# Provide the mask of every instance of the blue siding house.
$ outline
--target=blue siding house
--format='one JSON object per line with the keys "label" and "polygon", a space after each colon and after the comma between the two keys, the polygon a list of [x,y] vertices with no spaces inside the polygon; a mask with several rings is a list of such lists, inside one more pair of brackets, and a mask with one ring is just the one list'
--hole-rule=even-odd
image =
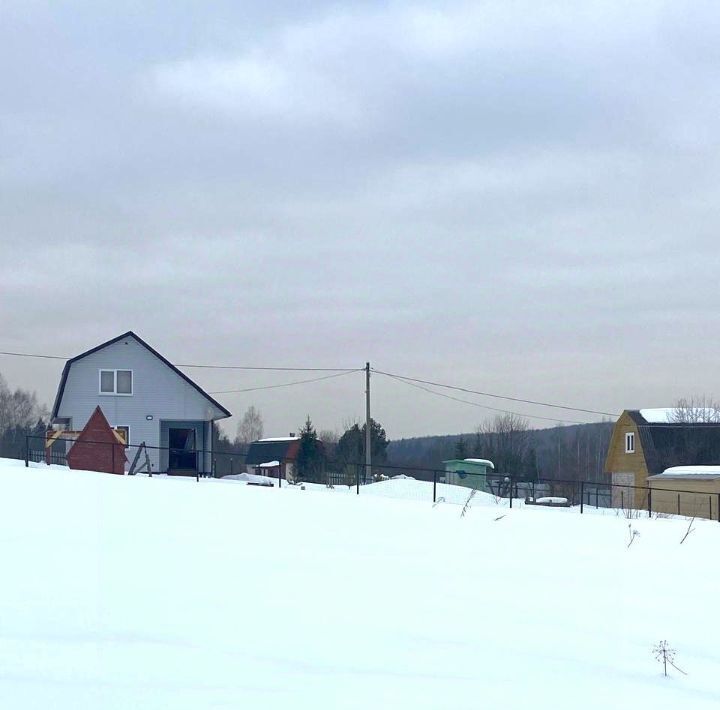
{"label": "blue siding house", "polygon": [[128,458],[132,460],[138,444],[145,442],[154,471],[180,474],[211,473],[212,467],[213,426],[216,420],[228,418],[232,414],[131,330],[67,361],[63,370],[52,412],[52,423],[58,429],[81,430],[98,405],[109,422],[115,429],[124,429],[129,447]]}

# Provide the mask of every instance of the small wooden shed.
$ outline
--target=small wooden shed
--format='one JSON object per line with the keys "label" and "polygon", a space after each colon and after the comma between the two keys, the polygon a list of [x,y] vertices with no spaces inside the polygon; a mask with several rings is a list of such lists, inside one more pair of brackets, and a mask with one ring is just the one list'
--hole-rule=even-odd
{"label": "small wooden shed", "polygon": [[100,407],[97,406],[87,423],[78,436],[67,454],[68,466],[72,469],[86,470],[119,474],[124,475],[126,459],[124,441],[121,434],[111,428]]}

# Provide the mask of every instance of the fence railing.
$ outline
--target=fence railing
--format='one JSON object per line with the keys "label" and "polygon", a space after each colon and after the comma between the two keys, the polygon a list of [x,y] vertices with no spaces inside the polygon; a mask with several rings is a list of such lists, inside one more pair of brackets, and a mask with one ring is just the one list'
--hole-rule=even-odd
{"label": "fence railing", "polygon": [[[578,507],[581,514],[587,509],[613,508],[630,518],[646,513],[650,516],[676,515],[720,520],[720,493],[662,488],[569,479],[537,477],[531,480],[500,473],[479,473],[393,465],[384,463],[373,467],[373,475],[368,475],[365,462],[329,461],[325,469],[315,473],[312,477],[297,478],[291,483],[315,483],[333,487],[348,486],[358,494],[365,485],[391,479],[405,479],[414,482],[402,490],[402,496],[439,502],[465,503],[472,490],[492,496],[496,502],[506,501],[510,508],[518,504]],[[149,470],[141,471],[150,475],[165,472],[160,462],[169,461],[173,453],[183,453],[185,461],[194,461],[194,467],[176,472],[197,478],[218,476],[218,460],[222,461],[225,475],[243,472],[242,454],[194,448],[183,449],[135,444],[124,446],[116,442],[84,441],[80,445],[107,451],[112,447],[113,455],[117,448],[124,449],[126,460],[125,471],[142,446],[148,454]],[[67,465],[69,451],[76,439],[58,437],[48,448],[43,437],[27,435],[25,450],[25,464],[32,462]],[[272,479],[281,487],[286,480],[282,461]],[[423,475],[422,481],[406,475],[406,471]],[[233,470],[237,461],[238,471]]]}

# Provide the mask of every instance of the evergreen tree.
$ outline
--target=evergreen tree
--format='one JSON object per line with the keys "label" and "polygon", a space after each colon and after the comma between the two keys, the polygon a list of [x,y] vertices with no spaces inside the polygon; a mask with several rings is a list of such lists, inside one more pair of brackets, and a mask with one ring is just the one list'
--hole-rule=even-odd
{"label": "evergreen tree", "polygon": [[465,440],[461,437],[455,444],[454,457],[456,459],[465,459],[467,456],[467,448]]}
{"label": "evergreen tree", "polygon": [[296,463],[297,470],[296,481],[322,482],[325,466],[325,456],[323,444],[319,441],[318,436],[309,416],[308,416],[300,434],[299,448]]}
{"label": "evergreen tree", "polygon": [[[358,466],[363,466],[365,459],[365,450],[366,428],[365,424],[361,427],[356,423],[346,430],[338,442],[336,449],[337,464],[341,470],[345,471],[349,478],[354,479]],[[387,462],[387,452],[388,442],[386,433],[383,427],[373,419],[371,419],[370,439],[373,466]]]}

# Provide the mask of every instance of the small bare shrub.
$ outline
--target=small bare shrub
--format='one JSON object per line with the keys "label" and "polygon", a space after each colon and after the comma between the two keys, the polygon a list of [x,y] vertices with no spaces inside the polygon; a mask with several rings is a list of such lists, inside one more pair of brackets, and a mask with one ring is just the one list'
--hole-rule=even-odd
{"label": "small bare shrub", "polygon": [[640,535],[639,531],[633,528],[629,522],[628,526],[629,534],[629,540],[627,546],[628,549],[637,537],[641,536]]}
{"label": "small bare shrub", "polygon": [[690,521],[687,529],[683,537],[680,542],[680,544],[683,544],[684,542],[691,533],[696,529],[692,527],[695,519],[694,516]]}
{"label": "small bare shrub", "polygon": [[653,649],[653,653],[656,659],[659,662],[663,663],[664,672],[664,676],[668,676],[667,668],[668,664],[680,672],[684,675],[687,675],[687,673],[675,665],[674,661],[676,653],[674,649],[670,648],[666,640],[661,640]]}
{"label": "small bare shrub", "polygon": [[465,516],[470,507],[471,502],[474,496],[476,495],[477,491],[476,489],[472,489],[462,509],[461,514],[461,518]]}

